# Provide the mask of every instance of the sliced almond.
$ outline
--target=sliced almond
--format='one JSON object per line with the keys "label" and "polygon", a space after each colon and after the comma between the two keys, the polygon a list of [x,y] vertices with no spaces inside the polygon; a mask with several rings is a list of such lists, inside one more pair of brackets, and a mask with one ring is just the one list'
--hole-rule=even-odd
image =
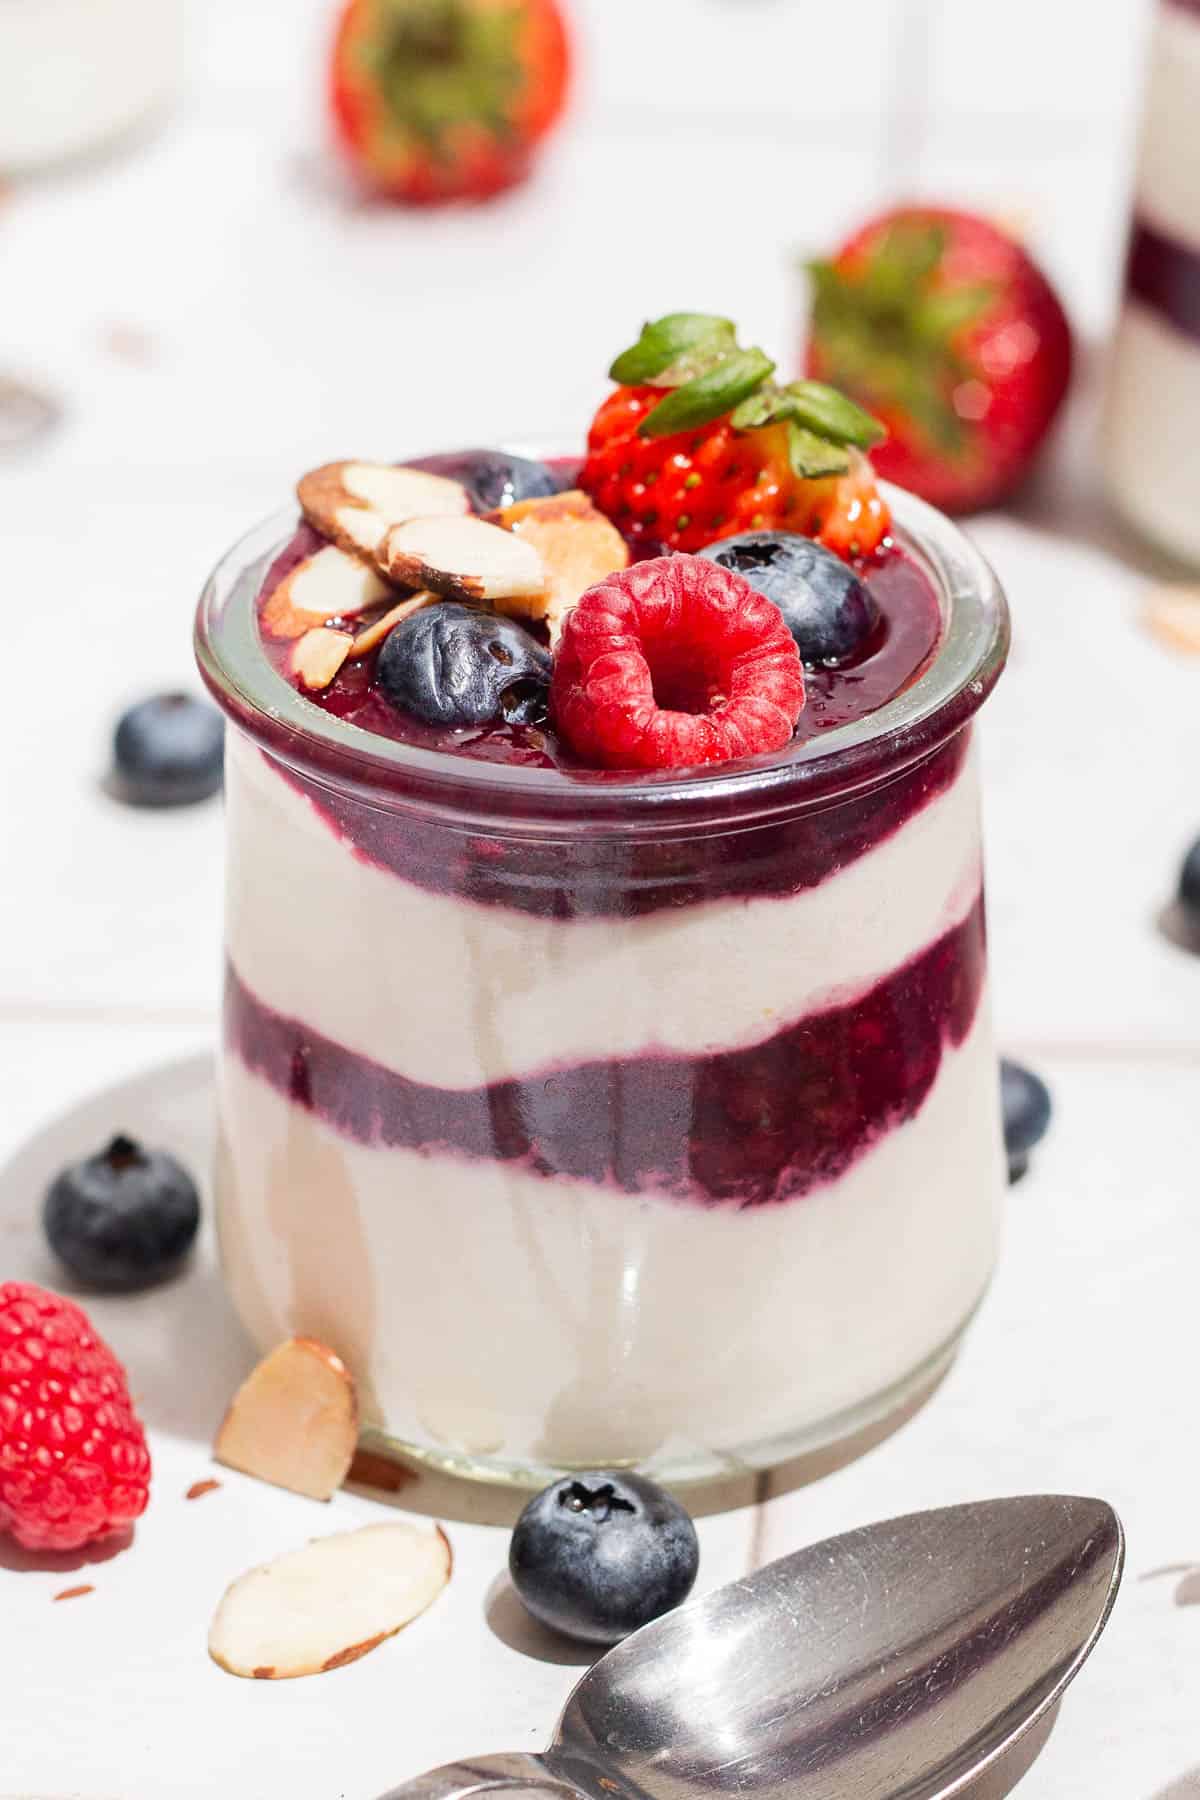
{"label": "sliced almond", "polygon": [[546,620],[552,645],[558,640],[567,613],[591,586],[629,564],[629,550],[622,536],[584,493],[574,490],[557,496],[523,501],[492,515],[495,522],[532,545],[539,552],[548,582],[541,594],[501,599],[496,602],[497,612]]}
{"label": "sliced almond", "polygon": [[352,634],[325,627],[320,627],[307,631],[292,648],[290,659],[291,668],[306,689],[316,691],[326,688],[334,679],[348,655],[354,640]]}
{"label": "sliced almond", "polygon": [[1200,586],[1177,583],[1168,583],[1148,591],[1143,608],[1143,620],[1147,629],[1169,648],[1191,655],[1200,655]]}
{"label": "sliced almond", "polygon": [[275,589],[262,610],[262,626],[275,638],[295,638],[331,618],[352,618],[388,597],[390,589],[371,566],[330,544],[296,566]]}
{"label": "sliced almond", "polygon": [[404,587],[431,589],[444,597],[467,601],[495,601],[540,593],[546,585],[546,574],[536,548],[499,527],[475,517],[414,519],[390,529],[376,558],[384,574]]}
{"label": "sliced almond", "polygon": [[213,1451],[216,1461],[272,1484],[318,1500],[329,1500],[345,1480],[357,1445],[358,1411],[354,1381],[344,1363],[332,1350],[314,1339],[299,1337],[285,1341],[258,1364],[235,1394],[218,1432]]}
{"label": "sliced almond", "polygon": [[318,532],[353,555],[371,556],[390,527],[415,517],[466,515],[470,510],[469,495],[460,483],[419,470],[362,462],[345,461],[328,464],[306,474],[298,484],[297,494],[304,516]]}
{"label": "sliced almond", "polygon": [[358,659],[370,653],[389,633],[393,627],[411,614],[439,600],[439,596],[427,590],[403,599],[361,631],[355,637],[348,654],[351,659]]}
{"label": "sliced almond", "polygon": [[210,1626],[208,1649],[213,1660],[232,1675],[258,1679],[290,1679],[334,1670],[363,1656],[426,1610],[447,1583],[451,1570],[451,1553],[446,1534],[405,1523],[385,1523],[322,1538],[243,1574],[226,1590]]}

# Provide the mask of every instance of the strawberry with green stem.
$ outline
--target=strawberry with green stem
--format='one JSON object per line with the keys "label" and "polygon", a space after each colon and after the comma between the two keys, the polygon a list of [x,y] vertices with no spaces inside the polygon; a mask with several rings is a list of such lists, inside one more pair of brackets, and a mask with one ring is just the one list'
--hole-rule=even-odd
{"label": "strawberry with green stem", "polygon": [[884,420],[889,437],[874,459],[879,473],[949,511],[963,512],[994,504],[1012,491],[1029,470],[1066,396],[1072,365],[1072,336],[1063,308],[1046,279],[1019,244],[986,219],[940,207],[904,207],[869,221],[829,259],[809,264],[814,293],[805,369],[812,378],[835,383]]}
{"label": "strawberry with green stem", "polygon": [[618,385],[593,419],[581,484],[633,545],[648,550],[696,551],[718,539],[753,529],[786,529],[812,536],[844,556],[871,556],[885,541],[891,520],[865,452],[882,439],[882,429],[865,411],[828,386],[812,380],[777,384],[772,361],[759,349],[742,349],[731,321],[705,314],[676,313],[646,324],[636,343],[615,359],[609,374]]}
{"label": "strawberry with green stem", "polygon": [[570,48],[557,0],[348,0],[337,29],[330,73],[330,100],[336,133],[348,158],[369,186],[391,197],[418,204],[489,197],[519,182],[528,173],[535,147],[558,119],[566,98]]}

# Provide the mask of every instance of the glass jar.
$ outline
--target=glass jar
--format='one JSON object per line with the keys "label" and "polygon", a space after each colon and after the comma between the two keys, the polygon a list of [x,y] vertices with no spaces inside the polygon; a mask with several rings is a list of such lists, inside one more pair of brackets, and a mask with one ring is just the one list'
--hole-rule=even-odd
{"label": "glass jar", "polygon": [[1124,292],[1111,359],[1103,440],[1106,483],[1115,506],[1141,533],[1178,557],[1200,567],[1200,462],[1195,449],[1196,420],[1200,417],[1200,149],[1197,142],[1197,118],[1200,114],[1200,0],[1160,0],[1152,41]]}
{"label": "glass jar", "polygon": [[294,1332],[328,1341],[355,1371],[371,1436],[458,1473],[539,1484],[562,1467],[637,1463],[674,1482],[772,1462],[854,1431],[932,1379],[949,1359],[993,1269],[1002,1178],[997,1072],[987,1009],[977,784],[970,723],[1003,666],[1008,632],[1004,600],[986,563],[950,522],[907,494],[889,491],[902,544],[936,587],[943,637],[925,672],[881,710],[767,762],[632,778],[493,764],[373,737],[311,705],[271,669],[257,641],[254,597],[293,520],[260,526],[217,568],[200,603],[198,653],[204,677],[229,717],[227,963],[219,1091],[218,1223],[225,1277],[237,1311],[263,1350]]}

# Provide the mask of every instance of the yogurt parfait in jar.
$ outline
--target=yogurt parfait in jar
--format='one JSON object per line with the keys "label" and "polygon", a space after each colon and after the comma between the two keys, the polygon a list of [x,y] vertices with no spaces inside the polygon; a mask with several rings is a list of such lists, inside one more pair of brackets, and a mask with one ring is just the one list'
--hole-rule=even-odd
{"label": "yogurt parfait in jar", "polygon": [[671,1481],[766,1464],[854,1431],[932,1379],[950,1357],[993,1268],[1003,1167],[987,990],[974,719],[1002,668],[1008,640],[1004,599],[979,553],[938,512],[872,476],[873,420],[827,386],[785,381],[721,319],[684,313],[653,322],[615,362],[582,456],[501,447],[383,463],[332,461],[299,480],[300,513],[261,525],[219,565],[201,602],[197,645],[203,674],[228,715],[228,892],[218,1200],[222,1263],[236,1309],[262,1348],[299,1333],[330,1343],[354,1370],[374,1439],[461,1473],[537,1484],[560,1468],[637,1465]]}

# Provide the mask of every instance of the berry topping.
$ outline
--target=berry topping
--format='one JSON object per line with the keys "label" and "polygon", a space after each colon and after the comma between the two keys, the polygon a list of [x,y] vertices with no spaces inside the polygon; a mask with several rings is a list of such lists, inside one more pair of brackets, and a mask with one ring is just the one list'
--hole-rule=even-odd
{"label": "berry topping", "polygon": [[1014,1062],[1002,1059],[1000,1071],[1003,1124],[1010,1183],[1019,1180],[1027,1171],[1030,1153],[1045,1134],[1051,1118],[1051,1098],[1045,1083],[1031,1071]]}
{"label": "berry topping", "polygon": [[568,78],[568,42],[557,0],[354,0],[349,0],[338,25],[331,72],[331,102],[338,136],[354,166],[371,186],[397,199],[418,204],[489,197],[523,179],[529,170],[533,151],[563,110]]}
{"label": "berry topping", "polygon": [[994,503],[1012,490],[1029,469],[1066,395],[1072,363],[1071,331],[1062,306],[1046,279],[1019,244],[988,220],[946,208],[905,207],[870,220],[828,260],[811,264],[814,297],[807,365],[810,374],[845,389],[882,418],[890,436],[877,455],[878,472],[950,511],[966,511]]}
{"label": "berry topping", "polygon": [[147,1506],[151,1462],[142,1428],[134,1412],[121,1365],[95,1333],[81,1307],[30,1283],[0,1283],[0,1526],[31,1552],[69,1551],[129,1528]]}
{"label": "berry topping", "polygon": [[679,555],[643,562],[594,586],[568,616],[554,666],[551,702],[557,728],[577,755],[590,763],[611,768],[648,769],[692,766],[778,750],[788,744],[805,699],[799,655],[779,609],[755,591],[743,577],[699,558]]}
{"label": "berry topping", "polygon": [[583,1473],[557,1481],[529,1502],[518,1519],[510,1544],[509,1569],[516,1590],[529,1612],[544,1624],[571,1637],[602,1644],[612,1644],[679,1605],[692,1590],[700,1560],[696,1533],[688,1514],[669,1494],[642,1476],[624,1473]]}
{"label": "berry topping", "polygon": [[878,621],[878,609],[861,581],[839,557],[810,539],[791,533],[753,532],[716,542],[700,554],[721,566],[742,575],[754,589],[778,606],[806,664],[835,666],[850,659],[870,637]]}
{"label": "berry topping", "polygon": [[481,726],[498,719],[520,724],[535,723],[545,716],[551,669],[549,655],[523,627],[511,621],[449,601],[425,607],[409,616],[390,632],[379,654],[376,679],[383,696],[394,706],[429,723],[447,727]]}
{"label": "berry topping", "polygon": [[185,805],[202,800],[221,789],[223,774],[224,721],[221,714],[208,703],[180,692],[151,697],[130,708],[118,721],[113,744],[116,791],[130,804],[153,806]]}
{"label": "berry topping", "polygon": [[63,1170],[51,1185],[44,1202],[43,1223],[50,1246],[68,1270],[81,1282],[104,1291],[134,1291],[176,1273],[193,1245],[199,1223],[200,1207],[196,1185],[177,1161],[162,1151],[147,1151],[128,1136],[118,1135],[97,1155]]}
{"label": "berry topping", "polygon": [[779,384],[772,379],[774,364],[758,349],[741,349],[730,321],[697,314],[673,314],[645,326],[639,342],[616,359],[609,373],[621,383],[594,418],[581,483],[634,546],[694,551],[719,538],[759,528],[784,529],[815,536],[841,553],[871,555],[885,539],[890,521],[864,453],[884,435],[876,422],[845,396],[814,380]]}
{"label": "berry topping", "polygon": [[441,476],[461,484],[467,492],[476,511],[486,513],[506,508],[523,501],[550,497],[561,491],[563,481],[543,463],[495,449],[473,449],[433,455],[413,461],[409,467]]}

